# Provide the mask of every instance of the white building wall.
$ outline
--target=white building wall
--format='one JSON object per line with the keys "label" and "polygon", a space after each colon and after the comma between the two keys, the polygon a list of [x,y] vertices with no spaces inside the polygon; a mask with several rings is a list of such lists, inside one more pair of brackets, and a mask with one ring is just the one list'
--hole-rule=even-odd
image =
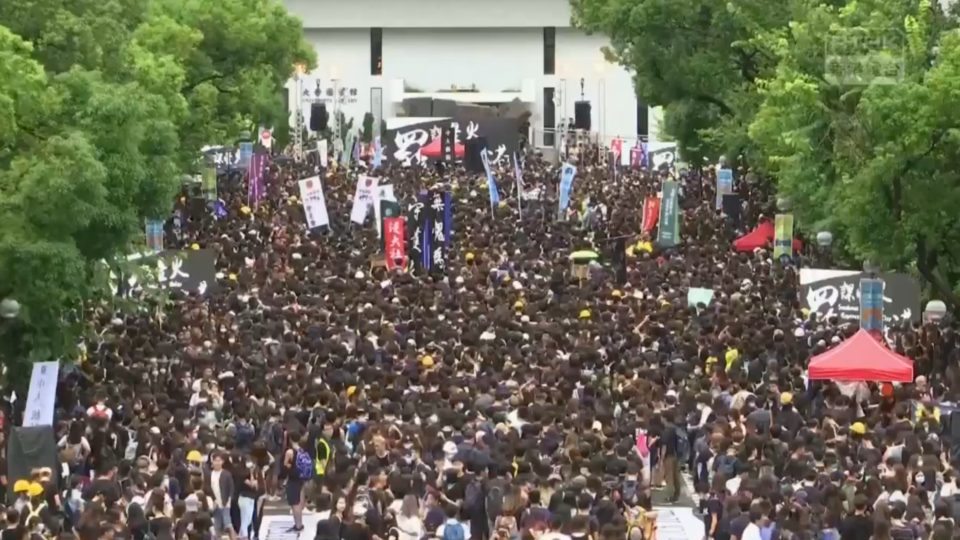
{"label": "white building wall", "polygon": [[478,91],[489,92],[520,91],[523,78],[540,75],[543,64],[543,32],[541,28],[384,28],[383,33],[383,75],[388,79],[403,79],[407,85],[423,92],[447,91],[453,84],[462,87],[476,86]]}
{"label": "white building wall", "polygon": [[571,10],[568,0],[485,0],[481,2],[464,0],[284,0],[285,6],[303,20],[305,28],[455,28],[460,27],[485,28],[536,27],[550,26],[570,27]]}

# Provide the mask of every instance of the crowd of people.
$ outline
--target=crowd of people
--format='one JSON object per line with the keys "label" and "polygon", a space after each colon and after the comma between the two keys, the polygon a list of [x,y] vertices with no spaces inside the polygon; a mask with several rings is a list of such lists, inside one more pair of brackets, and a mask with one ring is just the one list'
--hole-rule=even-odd
{"label": "crowd of people", "polygon": [[[284,500],[293,514],[293,533],[304,530],[304,512],[317,514],[320,523],[298,537],[325,540],[622,540],[653,540],[656,536],[656,507],[696,499],[708,540],[952,539],[960,536],[960,484],[950,446],[949,415],[935,406],[960,390],[957,335],[948,323],[892,329],[892,347],[915,359],[916,384],[839,384],[805,380],[806,361],[856,331],[801,309],[796,266],[773,260],[769,249],[737,254],[729,246],[738,231],[715,209],[714,173],[622,169],[611,179],[608,167],[580,159],[569,210],[557,218],[558,167],[530,152],[522,169],[525,189],[540,188],[541,197],[521,201],[511,172],[498,173],[501,203],[491,215],[485,179],[452,165],[443,170],[362,163],[321,171],[315,155],[305,161],[273,160],[260,204],[249,205],[243,172],[222,174],[218,188],[227,215],[217,215],[185,192],[176,205],[179,227],[165,238],[168,247],[216,249],[222,291],[204,296],[175,292],[169,307],[134,313],[92,312],[100,337],[75,370],[65,370],[58,387],[56,424],[62,470],[35,470],[32,478],[14,479],[0,539],[255,539],[265,503]],[[374,225],[354,226],[348,220],[358,169],[388,180],[404,207],[421,189],[442,184],[453,192],[454,228],[445,272],[425,275],[370,264],[381,248]],[[681,182],[680,246],[664,250],[641,231],[641,207],[668,175]],[[332,226],[308,232],[297,190],[297,179],[322,176]],[[761,182],[745,183],[741,169],[736,187],[744,202],[744,228],[772,211],[772,189]],[[593,249],[603,256],[585,278],[570,263],[572,251]],[[687,305],[690,286],[714,289],[710,304]],[[626,255],[626,276],[602,263]],[[691,477],[696,493],[684,493],[684,475]]]}

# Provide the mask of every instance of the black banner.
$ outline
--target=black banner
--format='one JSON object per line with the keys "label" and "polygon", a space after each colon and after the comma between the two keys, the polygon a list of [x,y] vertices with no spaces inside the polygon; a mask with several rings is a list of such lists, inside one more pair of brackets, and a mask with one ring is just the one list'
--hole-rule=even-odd
{"label": "black banner", "polygon": [[[145,285],[150,288],[173,289],[202,294],[216,293],[219,289],[216,273],[216,253],[212,250],[205,249],[201,250],[167,250],[159,254],[147,255],[133,262],[142,269],[141,278],[134,275],[118,275],[117,294],[123,296],[130,296],[143,289]],[[149,279],[144,276],[150,275]]]}
{"label": "black banner", "polygon": [[444,192],[437,190],[428,191],[426,212],[429,223],[431,251],[428,258],[427,270],[445,274],[447,266],[447,241],[446,230],[447,214],[446,210],[449,203],[449,199]]}
{"label": "black banner", "polygon": [[389,163],[399,163],[403,165],[425,164],[430,160],[419,153],[420,149],[443,137],[444,128],[450,128],[455,142],[466,144],[466,141],[480,137],[487,138],[488,156],[492,165],[508,159],[519,147],[519,123],[517,119],[503,118],[490,118],[474,120],[451,118],[439,118],[391,129],[387,129],[383,136],[383,159]]}
{"label": "black banner", "polygon": [[454,162],[456,157],[455,152],[455,138],[453,128],[447,127],[442,130],[442,139],[441,143],[442,147],[442,160],[447,163],[451,163]]}
{"label": "black banner", "polygon": [[730,220],[733,227],[735,229],[739,228],[741,223],[741,202],[738,194],[724,194],[722,197],[722,213]]}
{"label": "black banner", "polygon": [[[860,322],[859,293],[860,280],[867,276],[864,272],[852,271],[816,269],[802,269],[801,274],[800,300],[802,305],[811,311],[819,313],[821,317],[837,316],[841,322]],[[906,321],[915,322],[921,319],[919,283],[908,275],[899,273],[886,273],[878,275],[884,282],[884,305],[883,309],[885,326],[897,325]]]}
{"label": "black banner", "polygon": [[409,258],[413,263],[414,270],[420,273],[425,272],[429,267],[427,256],[429,252],[429,221],[427,217],[427,193],[425,192],[418,197],[418,201],[407,207],[407,226],[410,236]]}

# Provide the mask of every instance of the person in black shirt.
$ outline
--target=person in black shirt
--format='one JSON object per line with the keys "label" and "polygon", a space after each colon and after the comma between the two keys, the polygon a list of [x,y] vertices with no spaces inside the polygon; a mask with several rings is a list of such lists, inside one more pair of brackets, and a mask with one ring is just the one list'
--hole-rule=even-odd
{"label": "person in black shirt", "polygon": [[679,500],[681,489],[680,464],[679,457],[679,431],[676,424],[683,420],[678,414],[677,418],[669,418],[665,427],[661,441],[661,452],[663,473],[667,486],[669,502],[674,503]]}
{"label": "person in black shirt", "polygon": [[854,513],[843,520],[838,528],[841,537],[845,540],[869,540],[873,532],[873,521],[866,513],[868,505],[868,499],[862,494],[856,496],[854,500]]}

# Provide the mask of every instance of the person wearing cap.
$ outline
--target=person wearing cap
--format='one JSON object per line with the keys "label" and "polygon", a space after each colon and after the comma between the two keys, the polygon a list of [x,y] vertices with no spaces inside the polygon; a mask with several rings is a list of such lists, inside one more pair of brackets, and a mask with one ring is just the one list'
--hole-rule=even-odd
{"label": "person wearing cap", "polygon": [[803,417],[797,412],[794,403],[794,396],[792,392],[785,391],[780,394],[780,409],[776,416],[776,422],[781,425],[785,432],[789,434],[794,434],[799,432],[800,428],[804,425],[805,421]]}
{"label": "person wearing cap", "polygon": [[15,509],[21,512],[29,506],[30,499],[29,490],[31,482],[25,479],[15,481],[13,490],[16,496],[13,506]]}

